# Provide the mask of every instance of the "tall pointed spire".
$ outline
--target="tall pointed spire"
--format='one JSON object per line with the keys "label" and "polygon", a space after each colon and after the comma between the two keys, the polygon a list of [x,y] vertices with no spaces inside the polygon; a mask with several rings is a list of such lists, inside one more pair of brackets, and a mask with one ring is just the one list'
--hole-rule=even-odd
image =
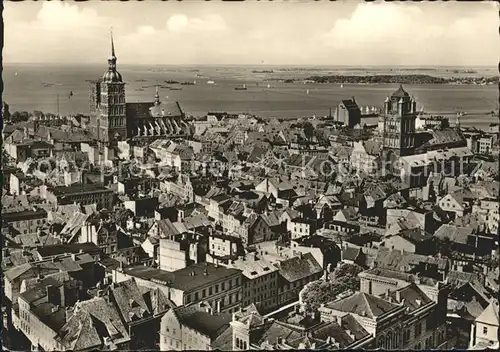
{"label": "tall pointed spire", "polygon": [[111,43],[111,55],[108,60],[109,69],[114,71],[115,69],[116,71],[116,63],[117,59],[115,53],[113,35],[112,28],[110,29]]}
{"label": "tall pointed spire", "polygon": [[111,45],[111,55],[108,59],[108,70],[104,73],[103,78],[102,78],[104,82],[122,82],[122,78],[120,74],[119,74],[116,69],[116,65],[117,57],[116,59],[114,44],[112,28],[110,29]]}
{"label": "tall pointed spire", "polygon": [[111,56],[116,58],[115,54],[114,43],[113,39],[113,35],[112,26],[110,30],[111,40]]}

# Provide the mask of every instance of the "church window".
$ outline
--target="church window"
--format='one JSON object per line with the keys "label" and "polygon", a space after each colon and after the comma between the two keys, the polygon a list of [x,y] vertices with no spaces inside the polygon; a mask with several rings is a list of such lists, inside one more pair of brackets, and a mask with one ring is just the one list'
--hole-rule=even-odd
{"label": "church window", "polygon": [[399,347],[399,339],[400,331],[398,328],[395,332],[394,336],[393,337],[393,348],[395,348]]}
{"label": "church window", "polygon": [[386,336],[386,344],[385,348],[387,349],[391,349],[392,341],[391,342],[392,338],[392,332],[389,332]]}
{"label": "church window", "polygon": [[384,336],[381,336],[378,341],[378,348],[383,348],[384,346],[384,341],[385,343]]}

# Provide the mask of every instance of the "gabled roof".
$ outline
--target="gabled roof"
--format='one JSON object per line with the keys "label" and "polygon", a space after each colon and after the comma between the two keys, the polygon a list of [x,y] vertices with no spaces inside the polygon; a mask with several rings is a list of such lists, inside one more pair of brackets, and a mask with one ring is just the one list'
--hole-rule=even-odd
{"label": "gabled roof", "polygon": [[467,244],[468,238],[470,236],[474,233],[474,229],[469,227],[463,227],[445,224],[444,224],[435,232],[434,236],[442,240],[448,238],[452,242],[463,244]]}
{"label": "gabled roof", "polygon": [[498,327],[499,325],[499,303],[497,299],[492,299],[490,303],[486,309],[476,318],[476,322],[479,322],[484,323]]}
{"label": "gabled roof", "polygon": [[159,229],[161,232],[161,237],[169,237],[177,235],[181,233],[174,225],[169,219],[163,219],[156,222]]}
{"label": "gabled roof", "polygon": [[4,271],[4,275],[9,281],[13,281],[14,280],[26,272],[31,269],[31,267],[30,263],[26,263],[12,268],[6,271]]}
{"label": "gabled roof", "polygon": [[123,324],[116,308],[102,297],[96,297],[89,300],[76,303],[73,314],[69,320],[63,326],[58,333],[58,338],[64,346],[66,346],[72,350],[84,350],[99,347],[102,345],[104,337],[109,336],[116,342],[120,341],[124,342],[130,339],[126,328]]}
{"label": "gabled roof", "polygon": [[198,303],[196,303],[189,306],[180,307],[174,309],[174,313],[182,324],[187,326],[203,335],[207,336],[213,341],[227,329],[232,318],[231,314],[227,314],[212,315],[200,307]]}
{"label": "gabled roof", "polygon": [[334,302],[326,304],[325,307],[339,311],[368,317],[372,319],[399,308],[399,306],[376,296],[362,292],[358,292],[348,297]]}
{"label": "gabled roof", "polygon": [[125,322],[130,322],[137,318],[143,318],[151,314],[147,305],[134,279],[132,279],[119,283],[119,286],[111,289],[112,294],[118,308]]}
{"label": "gabled roof", "polygon": [[282,261],[279,266],[279,274],[289,282],[294,282],[318,273],[322,272],[323,270],[320,264],[316,260],[311,253],[307,253],[300,256],[295,257]]}
{"label": "gabled roof", "polygon": [[[389,297],[396,301],[402,301],[404,306],[408,308],[412,311],[417,309],[433,301],[414,283],[411,284],[396,291],[390,293]],[[382,297],[387,300],[386,294]]]}
{"label": "gabled roof", "polygon": [[414,244],[418,244],[431,239],[434,236],[431,234],[426,232],[421,229],[417,228],[412,228],[414,229],[405,229],[401,231],[397,234],[395,235],[398,235],[410,242]]}
{"label": "gabled roof", "polygon": [[408,97],[411,95],[404,90],[402,85],[400,85],[398,89],[391,95],[391,97],[402,98]]}
{"label": "gabled roof", "polygon": [[162,102],[158,105],[154,105],[149,108],[150,114],[153,117],[179,117],[184,116],[184,113],[183,113],[179,103],[177,102],[172,102],[168,101],[170,102]]}
{"label": "gabled roof", "polygon": [[448,260],[444,258],[437,258],[429,256],[425,256],[412,253],[405,252],[398,250],[392,250],[382,247],[378,251],[375,260],[377,267],[393,270],[400,270],[404,267],[411,265],[417,265],[422,263],[436,264],[439,270],[444,270],[448,265]]}
{"label": "gabled roof", "polygon": [[354,100],[350,99],[346,100],[341,100],[341,104],[349,111],[360,111],[359,107]]}
{"label": "gabled roof", "polygon": [[354,261],[362,252],[361,248],[348,247],[343,250],[342,251],[342,258],[343,260],[347,260]]}

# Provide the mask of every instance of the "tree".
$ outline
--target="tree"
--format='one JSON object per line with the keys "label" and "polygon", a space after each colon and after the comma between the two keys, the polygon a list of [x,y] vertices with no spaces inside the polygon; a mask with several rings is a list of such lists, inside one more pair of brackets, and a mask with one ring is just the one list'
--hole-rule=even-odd
{"label": "tree", "polygon": [[360,281],[357,275],[364,270],[362,267],[356,264],[341,264],[332,274],[329,281],[315,281],[308,285],[301,293],[302,302],[306,311],[315,311],[321,304],[333,301],[341,293],[349,290],[358,291],[360,286]]}
{"label": "tree", "polygon": [[133,216],[133,215],[132,211],[126,208],[118,208],[113,214],[113,219],[116,224],[122,227],[126,224],[126,222],[129,218]]}
{"label": "tree", "polygon": [[333,275],[335,279],[340,280],[341,280],[346,277],[355,277],[364,270],[360,265],[354,264],[342,263],[334,270]]}
{"label": "tree", "polygon": [[307,286],[301,293],[302,298],[302,302],[306,311],[315,311],[322,304],[332,301],[341,293],[347,290],[343,283],[339,282],[326,281],[314,281]]}
{"label": "tree", "polygon": [[11,121],[15,123],[23,121],[28,121],[29,117],[29,113],[25,111],[20,111],[22,112],[16,111],[11,115]]}

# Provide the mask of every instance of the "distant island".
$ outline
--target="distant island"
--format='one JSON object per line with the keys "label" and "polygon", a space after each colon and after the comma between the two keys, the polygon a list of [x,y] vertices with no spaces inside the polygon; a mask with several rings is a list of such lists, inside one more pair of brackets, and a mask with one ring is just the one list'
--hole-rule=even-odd
{"label": "distant island", "polygon": [[272,70],[253,70],[252,73],[274,73],[274,71]]}
{"label": "distant island", "polygon": [[496,84],[500,81],[498,77],[453,77],[449,78],[418,74],[411,75],[320,75],[322,76],[317,75],[299,79],[284,78],[278,79],[270,79],[268,80],[279,81],[289,83],[296,81],[302,81],[310,83],[325,83],[348,84],[464,84],[487,85]]}

